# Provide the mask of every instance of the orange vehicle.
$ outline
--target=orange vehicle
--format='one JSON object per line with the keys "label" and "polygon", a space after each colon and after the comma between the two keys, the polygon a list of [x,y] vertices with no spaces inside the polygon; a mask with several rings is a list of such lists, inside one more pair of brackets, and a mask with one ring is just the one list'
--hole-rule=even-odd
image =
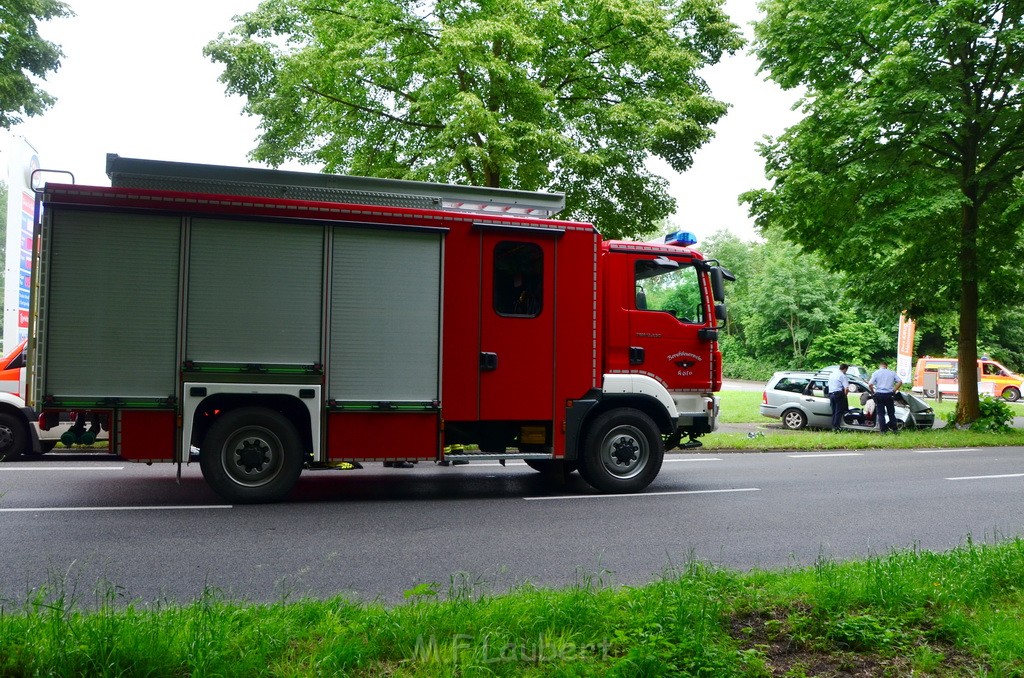
{"label": "orange vehicle", "polygon": [[22,340],[15,348],[0,360],[0,391],[11,393],[20,397],[24,391],[25,381],[24,373],[25,361],[25,349],[27,340]]}
{"label": "orange vehicle", "polygon": [[[912,390],[928,397],[935,397],[936,393],[931,387],[925,388],[925,374],[934,372],[937,376],[937,390],[943,394],[955,395],[959,391],[958,374],[958,358],[940,358],[925,356],[918,359],[915,369]],[[979,379],[979,393],[1000,397],[1011,402],[1020,400],[1024,378],[1014,373],[1000,363],[987,358],[982,358],[978,361]]]}

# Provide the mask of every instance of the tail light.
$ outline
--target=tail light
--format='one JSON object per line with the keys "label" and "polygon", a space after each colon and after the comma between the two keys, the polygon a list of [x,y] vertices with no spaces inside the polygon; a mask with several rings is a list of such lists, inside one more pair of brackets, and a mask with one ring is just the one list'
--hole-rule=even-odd
{"label": "tail light", "polygon": [[768,405],[767,391],[763,391],[762,396],[762,404]]}

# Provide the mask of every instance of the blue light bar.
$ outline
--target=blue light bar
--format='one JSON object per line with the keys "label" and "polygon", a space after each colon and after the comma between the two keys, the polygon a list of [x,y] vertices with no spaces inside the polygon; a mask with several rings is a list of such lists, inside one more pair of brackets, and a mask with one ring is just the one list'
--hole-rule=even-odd
{"label": "blue light bar", "polygon": [[697,237],[692,232],[682,231],[678,231],[665,236],[665,244],[683,247],[687,247],[697,244]]}

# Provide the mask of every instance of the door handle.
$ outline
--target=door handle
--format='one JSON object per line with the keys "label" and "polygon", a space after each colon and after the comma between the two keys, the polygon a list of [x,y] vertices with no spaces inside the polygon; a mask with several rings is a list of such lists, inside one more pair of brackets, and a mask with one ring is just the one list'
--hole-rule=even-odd
{"label": "door handle", "polygon": [[629,347],[629,363],[632,365],[639,365],[644,363],[645,357],[645,349],[642,347]]}
{"label": "door handle", "polygon": [[480,352],[479,364],[481,371],[492,371],[497,369],[498,361],[498,357],[496,353],[486,352]]}

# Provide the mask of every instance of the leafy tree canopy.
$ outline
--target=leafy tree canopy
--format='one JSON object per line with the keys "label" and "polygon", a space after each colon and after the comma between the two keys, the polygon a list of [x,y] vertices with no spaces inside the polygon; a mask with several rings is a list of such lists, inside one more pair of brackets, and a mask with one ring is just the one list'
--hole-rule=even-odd
{"label": "leafy tree canopy", "polygon": [[1018,302],[1021,294],[1022,214],[1021,176],[1024,165],[1024,4],[1017,0],[764,0],[765,19],[756,26],[756,51],[770,77],[786,88],[803,88],[802,107],[806,118],[761,148],[774,187],[745,195],[759,223],[781,229],[787,237],[820,254],[828,265],[872,282],[866,289],[876,304],[893,312],[906,309],[912,315],[958,311],[961,372],[960,419],[967,422],[978,416],[975,375],[979,301],[991,312]]}
{"label": "leafy tree canopy", "polygon": [[236,18],[234,29],[206,45],[206,54],[225,68],[222,78],[229,92],[246,97],[245,111],[261,118],[261,137],[252,157],[277,166],[288,159],[324,164],[326,171],[523,189],[565,191],[568,217],[594,220],[608,235],[626,235],[642,230],[675,209],[664,180],[648,172],[643,164],[650,153],[664,159],[679,172],[690,166],[693,152],[712,136],[711,126],[726,112],[726,105],[714,99],[697,71],[742,45],[737,28],[722,11],[720,0],[289,0],[264,0],[257,10]]}
{"label": "leafy tree canopy", "polygon": [[31,116],[40,114],[54,102],[53,98],[38,87],[37,81],[58,68],[63,54],[58,46],[41,38],[37,29],[37,22],[55,18],[74,15],[66,4],[57,0],[5,0],[0,5],[0,128],[8,129],[22,120],[21,115]]}

